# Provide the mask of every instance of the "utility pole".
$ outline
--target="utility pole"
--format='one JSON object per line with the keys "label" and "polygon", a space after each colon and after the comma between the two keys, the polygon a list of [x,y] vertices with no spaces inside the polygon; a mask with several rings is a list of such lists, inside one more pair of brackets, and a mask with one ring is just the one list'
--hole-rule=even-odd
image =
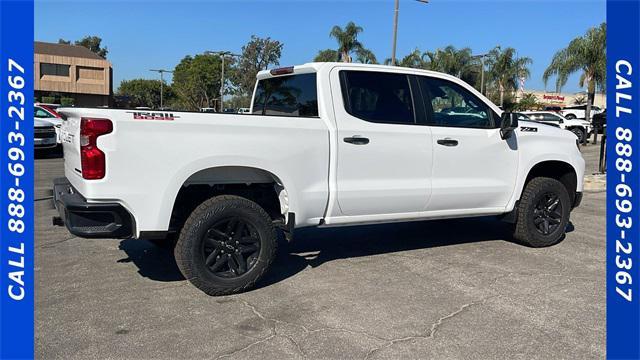
{"label": "utility pole", "polygon": [[150,71],[156,72],[160,73],[160,78],[161,82],[160,87],[161,87],[160,96],[160,106],[161,110],[164,106],[163,105],[163,87],[164,81],[163,74],[166,73],[173,73],[173,71],[171,71],[163,69],[150,69]]}
{"label": "utility pole", "polygon": [[396,64],[396,56],[397,34],[398,21],[399,9],[399,0],[395,0],[394,21],[393,36],[392,45],[391,62],[391,66],[395,66]]}
{"label": "utility pole", "polygon": [[229,51],[205,51],[204,54],[207,55],[219,55],[221,58],[221,74],[220,97],[220,112],[224,111],[223,99],[224,93],[224,83],[225,61],[225,57],[227,56],[240,57],[241,55],[233,53]]}
{"label": "utility pole", "polygon": [[471,57],[476,58],[480,58],[481,62],[481,76],[480,93],[484,95],[484,76],[485,68],[484,59],[487,54],[488,53],[484,53],[482,54],[474,55]]}
{"label": "utility pole", "polygon": [[[396,65],[396,53],[398,24],[399,6],[399,0],[395,0],[394,16],[393,35],[392,46],[391,61],[391,65],[394,66]],[[428,0],[415,0],[415,1],[426,4],[430,1]]]}

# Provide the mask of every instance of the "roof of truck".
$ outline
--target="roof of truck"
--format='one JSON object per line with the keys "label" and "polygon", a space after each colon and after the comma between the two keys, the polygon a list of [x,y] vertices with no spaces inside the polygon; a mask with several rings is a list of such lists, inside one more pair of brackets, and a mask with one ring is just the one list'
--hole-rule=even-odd
{"label": "roof of truck", "polygon": [[[325,67],[332,67],[337,66],[379,70],[383,71],[398,72],[417,73],[441,77],[450,78],[456,81],[460,81],[460,79],[448,74],[429,70],[396,66],[375,64],[350,63],[340,62],[311,62],[291,67],[289,67],[294,69],[294,73],[299,74],[303,73],[316,72]],[[271,73],[274,70],[285,69],[288,67],[279,67],[281,68],[269,69],[260,71],[257,75],[257,80],[278,76]]]}

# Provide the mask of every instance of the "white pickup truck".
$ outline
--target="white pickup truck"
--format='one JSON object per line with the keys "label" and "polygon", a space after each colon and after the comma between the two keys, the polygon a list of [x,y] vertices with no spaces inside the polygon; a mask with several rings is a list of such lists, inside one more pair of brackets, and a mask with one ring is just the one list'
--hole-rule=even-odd
{"label": "white pickup truck", "polygon": [[54,200],[60,215],[53,220],[79,237],[162,239],[176,233],[175,258],[184,276],[207,294],[218,295],[238,292],[252,287],[268,269],[275,256],[279,229],[290,239],[295,228],[496,215],[513,224],[514,239],[533,247],[553,245],[562,239],[571,211],[582,199],[584,163],[573,133],[535,122],[518,122],[516,115],[503,112],[465,82],[446,74],[406,68],[342,63],[313,63],[259,72],[250,115],[77,108],[58,109],[66,118],[62,127],[65,177],[54,182]]}

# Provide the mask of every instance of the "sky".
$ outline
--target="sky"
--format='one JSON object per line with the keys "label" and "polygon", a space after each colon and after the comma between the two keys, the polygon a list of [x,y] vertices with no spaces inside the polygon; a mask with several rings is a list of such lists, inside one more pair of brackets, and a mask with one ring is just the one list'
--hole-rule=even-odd
{"label": "sky", "polygon": [[[379,62],[391,56],[394,0],[380,0],[306,1],[302,0],[168,1],[73,1],[35,0],[35,40],[57,42],[59,38],[76,40],[88,35],[100,36],[109,51],[107,58],[112,62],[114,77],[114,91],[122,80],[137,78],[157,78],[158,74],[148,70],[162,68],[172,70],[184,56],[207,51],[227,50],[239,53],[251,36],[269,37],[284,43],[281,66],[300,64],[311,61],[320,49],[337,48],[335,39],[328,37],[333,25],[343,26],[351,20],[365,29],[358,39],[376,54]],[[458,48],[470,47],[475,54],[485,53],[497,45],[514,47],[520,55],[532,58],[531,76],[525,83],[525,89],[540,90],[545,88],[542,75],[555,52],[565,47],[574,38],[606,20],[605,0],[519,0],[513,1],[431,0],[426,4],[411,0],[400,0],[397,57],[402,57],[417,48],[423,51],[442,48],[450,44]],[[563,92],[581,92],[578,85],[579,73],[570,78]],[[546,89],[555,89],[552,79]]]}

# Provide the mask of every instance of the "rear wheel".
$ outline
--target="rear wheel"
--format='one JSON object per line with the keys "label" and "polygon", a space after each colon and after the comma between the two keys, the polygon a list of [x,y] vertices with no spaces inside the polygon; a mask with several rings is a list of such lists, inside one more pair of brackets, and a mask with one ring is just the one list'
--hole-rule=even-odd
{"label": "rear wheel", "polygon": [[576,115],[572,114],[568,114],[564,117],[567,119],[572,120],[577,118]]}
{"label": "rear wheel", "polygon": [[240,292],[251,288],[266,272],[275,258],[277,243],[276,231],[268,214],[257,204],[247,199],[236,196],[218,196],[206,201],[196,208],[184,224],[174,252],[177,264],[186,279],[204,292],[210,295],[225,295]]}
{"label": "rear wheel", "polygon": [[517,241],[533,247],[542,247],[554,245],[561,240],[565,233],[566,227],[569,221],[570,209],[570,196],[562,183],[552,178],[539,177],[531,180],[525,187],[518,206],[518,217],[515,226],[514,237]]}

